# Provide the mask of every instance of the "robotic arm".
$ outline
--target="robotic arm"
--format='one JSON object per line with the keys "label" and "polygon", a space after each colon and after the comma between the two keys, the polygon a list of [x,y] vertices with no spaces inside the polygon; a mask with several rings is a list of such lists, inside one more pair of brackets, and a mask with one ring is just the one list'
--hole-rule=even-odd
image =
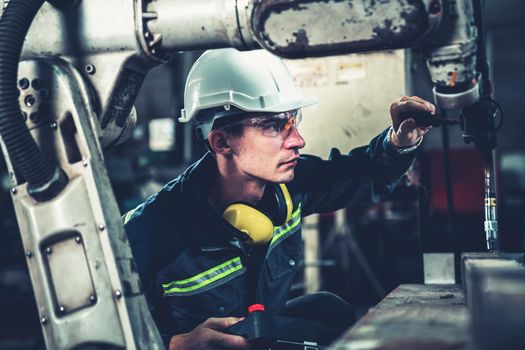
{"label": "robotic arm", "polygon": [[[426,49],[437,105],[443,109],[457,109],[474,106],[486,95],[479,86],[486,77],[480,77],[476,55],[480,51],[472,0],[326,1],[322,0],[48,0],[0,0],[3,11],[0,21],[0,132],[2,147],[13,182],[12,194],[47,347],[67,349],[91,345],[110,348],[162,348],[162,343],[147,308],[117,207],[103,163],[103,148],[124,141],[133,129],[136,117],[132,106],[148,70],[167,61],[172,52],[232,46],[242,50],[264,48],[283,57],[307,57],[422,46]],[[486,135],[490,130],[471,127],[476,133]],[[477,125],[478,110],[473,110],[471,119]],[[495,237],[495,224],[489,224],[491,237]],[[463,128],[468,129],[467,117]]]}

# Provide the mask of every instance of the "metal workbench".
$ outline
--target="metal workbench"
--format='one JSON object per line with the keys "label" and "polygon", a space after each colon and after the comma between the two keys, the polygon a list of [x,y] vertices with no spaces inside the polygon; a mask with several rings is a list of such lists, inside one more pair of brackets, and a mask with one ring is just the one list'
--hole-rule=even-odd
{"label": "metal workbench", "polygon": [[460,285],[416,285],[408,284],[399,286],[373,308],[353,327],[329,348],[332,349],[365,350],[472,350],[473,348],[470,338],[470,322],[463,292]]}

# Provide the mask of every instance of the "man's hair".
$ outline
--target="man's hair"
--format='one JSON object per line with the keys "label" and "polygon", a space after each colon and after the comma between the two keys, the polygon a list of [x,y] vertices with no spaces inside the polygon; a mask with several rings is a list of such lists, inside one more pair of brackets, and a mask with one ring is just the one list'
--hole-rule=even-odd
{"label": "man's hair", "polygon": [[[236,122],[248,117],[251,114],[231,106],[232,111],[232,115],[223,117],[215,121],[212,130],[221,129],[234,137],[238,137],[242,136],[243,132],[243,128],[241,124],[228,125]],[[220,113],[224,113],[224,110],[221,106],[220,108],[212,109],[205,111],[201,111],[197,116],[197,133],[203,133],[199,128],[200,121],[208,119],[208,120],[212,120],[216,115]],[[198,135],[199,139],[203,140],[205,145],[208,150],[213,151],[207,139],[207,135]]]}

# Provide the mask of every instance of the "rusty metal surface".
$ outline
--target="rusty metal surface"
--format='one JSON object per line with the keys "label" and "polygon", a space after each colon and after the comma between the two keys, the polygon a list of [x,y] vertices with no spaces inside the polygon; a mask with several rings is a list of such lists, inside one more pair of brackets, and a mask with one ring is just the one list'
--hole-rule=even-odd
{"label": "rusty metal surface", "polygon": [[359,1],[321,0],[260,0],[255,2],[252,18],[252,29],[261,46],[282,57],[307,57],[411,47],[436,27],[441,15],[440,11],[432,11],[433,7],[421,0],[378,1],[372,0]]}
{"label": "rusty metal surface", "polygon": [[463,350],[472,349],[468,331],[469,323],[463,293],[459,285],[401,285],[392,292],[366,315],[338,341],[329,349],[365,350],[397,350],[418,349],[435,350],[439,349],[456,350]]}

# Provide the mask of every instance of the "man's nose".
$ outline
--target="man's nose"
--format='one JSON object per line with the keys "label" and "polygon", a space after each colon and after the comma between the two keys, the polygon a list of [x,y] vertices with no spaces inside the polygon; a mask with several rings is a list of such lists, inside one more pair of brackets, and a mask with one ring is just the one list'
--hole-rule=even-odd
{"label": "man's nose", "polygon": [[305,146],[305,142],[298,129],[294,126],[292,126],[290,132],[287,137],[285,141],[285,147],[288,148],[293,148],[300,149],[304,147]]}

